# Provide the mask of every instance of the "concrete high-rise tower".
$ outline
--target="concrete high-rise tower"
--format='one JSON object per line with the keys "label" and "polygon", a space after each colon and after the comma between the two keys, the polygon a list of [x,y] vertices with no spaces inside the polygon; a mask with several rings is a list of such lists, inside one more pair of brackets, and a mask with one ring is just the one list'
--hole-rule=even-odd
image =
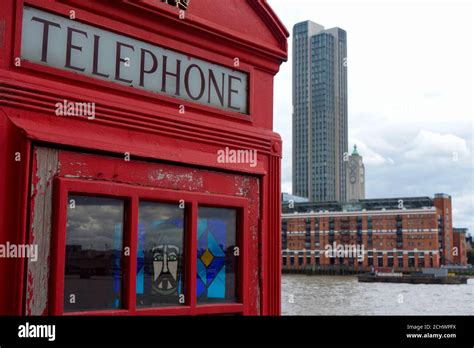
{"label": "concrete high-rise tower", "polygon": [[310,21],[295,24],[293,31],[293,180],[293,195],[308,197],[310,201],[346,201],[346,178],[344,162],[344,155],[348,150],[347,101],[347,49],[346,32],[339,28],[334,28],[325,30],[323,26]]}

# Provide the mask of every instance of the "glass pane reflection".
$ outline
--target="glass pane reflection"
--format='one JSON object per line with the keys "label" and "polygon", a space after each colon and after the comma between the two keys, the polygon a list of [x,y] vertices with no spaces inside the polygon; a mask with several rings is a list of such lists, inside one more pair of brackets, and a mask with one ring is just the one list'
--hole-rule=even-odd
{"label": "glass pane reflection", "polygon": [[66,243],[65,277],[64,286],[64,312],[78,311],[116,309],[121,308],[122,278],[122,253],[123,233],[124,201],[117,199],[74,195],[70,195],[68,203]]}
{"label": "glass pane reflection", "polygon": [[141,201],[139,207],[137,278],[136,284],[137,300],[137,307],[155,307],[167,305],[177,305],[181,304],[179,296],[184,293],[183,278],[183,268],[184,209],[180,209],[177,204],[167,204]]}
{"label": "glass pane reflection", "polygon": [[237,257],[234,253],[234,249],[236,245],[236,210],[231,209],[200,207],[198,212],[197,261],[197,265],[196,294],[198,303],[221,303],[236,302],[236,287]]}

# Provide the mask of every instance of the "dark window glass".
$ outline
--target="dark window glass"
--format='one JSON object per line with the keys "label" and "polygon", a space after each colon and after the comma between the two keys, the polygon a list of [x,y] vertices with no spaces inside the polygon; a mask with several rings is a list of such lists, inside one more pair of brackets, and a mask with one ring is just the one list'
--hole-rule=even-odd
{"label": "dark window glass", "polygon": [[398,258],[398,267],[402,268],[403,266],[403,258]]}
{"label": "dark window glass", "polygon": [[388,258],[388,267],[393,267],[394,264],[393,259],[394,258]]}
{"label": "dark window glass", "polygon": [[425,265],[424,259],[423,257],[419,257],[418,260],[418,266],[420,267],[424,267]]}
{"label": "dark window glass", "polygon": [[236,278],[238,257],[238,253],[236,249],[236,231],[237,217],[236,210],[232,209],[215,208],[207,207],[199,207],[198,211],[197,262],[196,294],[198,303],[218,303],[237,302],[236,289]]}
{"label": "dark window glass", "polygon": [[73,195],[69,195],[67,219],[65,272],[64,289],[64,312],[98,310],[119,309],[122,305],[121,295],[122,291],[122,256],[124,201],[117,199]]}
{"label": "dark window glass", "polygon": [[137,307],[156,307],[160,306],[184,304],[183,298],[179,296],[184,293],[183,271],[184,221],[184,209],[180,209],[178,205],[141,201],[139,205],[139,218],[137,248],[137,272],[136,285]]}

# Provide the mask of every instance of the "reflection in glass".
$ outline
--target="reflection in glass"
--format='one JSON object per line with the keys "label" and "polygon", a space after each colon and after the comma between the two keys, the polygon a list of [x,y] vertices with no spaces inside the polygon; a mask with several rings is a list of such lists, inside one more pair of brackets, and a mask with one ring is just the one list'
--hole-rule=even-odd
{"label": "reflection in glass", "polygon": [[198,213],[197,269],[196,290],[197,299],[198,303],[217,303],[236,302],[236,285],[237,257],[234,253],[234,249],[236,245],[236,210],[230,209],[200,207]]}
{"label": "reflection in glass", "polygon": [[184,209],[180,209],[177,205],[142,201],[139,205],[139,213],[137,263],[137,278],[136,283],[137,307],[154,307],[166,305],[179,305],[180,296],[183,292],[183,249],[184,227]]}
{"label": "reflection in glass", "polygon": [[64,295],[64,312],[79,311],[116,309],[121,308],[122,276],[122,254],[124,201],[117,199],[73,195],[69,195],[67,219]]}

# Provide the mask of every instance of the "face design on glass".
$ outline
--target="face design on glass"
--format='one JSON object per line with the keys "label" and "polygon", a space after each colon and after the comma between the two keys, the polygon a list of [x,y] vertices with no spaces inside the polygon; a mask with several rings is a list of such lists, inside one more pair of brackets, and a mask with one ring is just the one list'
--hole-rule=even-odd
{"label": "face design on glass", "polygon": [[152,291],[161,295],[170,295],[177,292],[178,281],[177,277],[178,269],[178,258],[180,251],[179,247],[174,245],[158,245],[152,249],[153,255],[153,272]]}

